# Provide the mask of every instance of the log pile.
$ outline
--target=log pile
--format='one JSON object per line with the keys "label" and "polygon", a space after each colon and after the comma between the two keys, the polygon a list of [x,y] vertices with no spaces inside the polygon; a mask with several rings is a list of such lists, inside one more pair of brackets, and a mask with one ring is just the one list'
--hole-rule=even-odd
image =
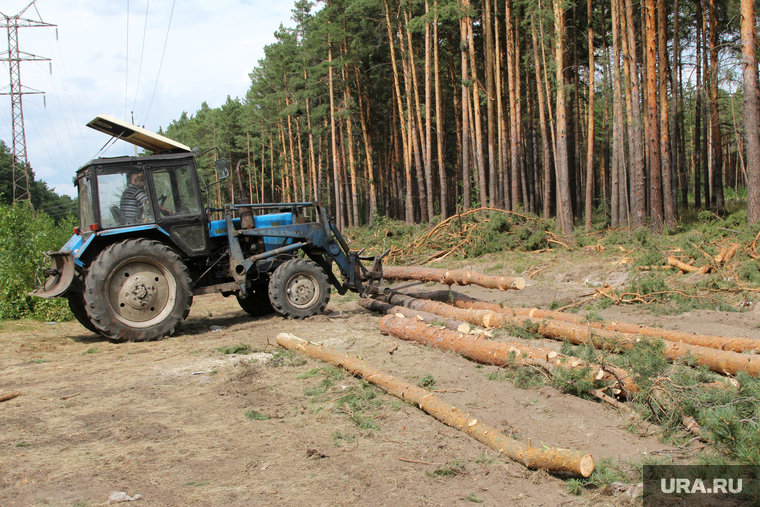
{"label": "log pile", "polygon": [[[512,326],[528,327],[544,337],[561,341],[568,341],[577,345],[592,345],[596,348],[614,351],[631,350],[639,343],[656,343],[656,338],[642,334],[612,330],[548,318],[543,319],[490,309],[468,309],[458,308],[452,305],[429,300],[417,299],[407,295],[392,294],[388,297],[390,303],[465,321],[488,328],[498,328]],[[760,354],[744,354],[727,350],[721,350],[720,346],[712,348],[669,340],[662,336],[664,345],[663,355],[670,360],[694,358],[697,363],[719,373],[735,375],[741,371],[760,377]],[[721,337],[711,337],[720,343]],[[451,297],[456,301],[456,294]]]}
{"label": "log pile", "polygon": [[516,341],[510,342],[503,342],[487,339],[483,335],[475,336],[467,335],[430,325],[415,319],[401,318],[395,315],[387,315],[381,319],[379,325],[381,332],[403,339],[413,341],[445,350],[452,351],[479,363],[500,366],[518,365],[527,366],[539,366],[551,373],[557,368],[573,369],[585,373],[585,380],[591,383],[598,381],[613,386],[616,394],[622,393],[626,395],[639,390],[631,375],[626,371],[609,364],[589,364],[578,358],[563,355],[549,348],[529,346]]}
{"label": "log pile", "polygon": [[655,328],[622,322],[608,322],[588,321],[577,315],[556,311],[544,310],[536,308],[518,308],[506,307],[493,303],[481,301],[462,294],[450,291],[438,291],[426,293],[405,293],[411,297],[443,302],[449,302],[458,308],[488,310],[509,315],[524,316],[539,319],[552,319],[595,328],[632,334],[636,334],[694,345],[742,353],[760,351],[760,340],[738,337],[724,337],[689,333]]}
{"label": "log pile", "polygon": [[277,343],[284,348],[298,351],[313,358],[328,362],[364,379],[402,400],[409,402],[440,421],[463,432],[514,460],[532,469],[542,469],[554,472],[567,472],[587,477],[594,471],[594,458],[586,451],[545,447],[533,447],[531,441],[522,442],[505,435],[476,417],[440,400],[433,392],[400,380],[380,371],[358,358],[344,354],[332,349],[304,341],[292,335],[283,333],[277,336]]}

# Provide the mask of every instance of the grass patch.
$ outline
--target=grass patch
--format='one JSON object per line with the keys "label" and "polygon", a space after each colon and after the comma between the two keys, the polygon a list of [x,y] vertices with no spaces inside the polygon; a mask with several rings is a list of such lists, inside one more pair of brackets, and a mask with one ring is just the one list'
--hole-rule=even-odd
{"label": "grass patch", "polygon": [[429,472],[428,475],[434,477],[448,477],[462,475],[466,473],[465,467],[460,459],[456,459],[444,465],[437,468],[432,472]]}
{"label": "grass patch", "polygon": [[536,369],[529,367],[514,366],[514,367],[507,366],[496,372],[487,373],[486,378],[490,380],[499,381],[509,380],[513,382],[514,386],[520,389],[535,389],[546,385],[547,381],[547,377],[541,372]]}
{"label": "grass patch", "polygon": [[482,465],[487,466],[492,464],[496,462],[497,460],[496,458],[491,456],[487,453],[485,453],[476,458],[475,462]]}
{"label": "grass patch", "polygon": [[183,486],[188,487],[200,487],[205,486],[209,484],[209,481],[189,481],[185,483],[184,482]]}
{"label": "grass patch", "polygon": [[259,421],[268,420],[269,418],[270,417],[266,414],[262,412],[260,412],[256,410],[250,410],[245,413],[245,418],[249,420],[255,420]]}
{"label": "grass patch", "polygon": [[336,447],[341,447],[345,444],[350,444],[354,442],[356,438],[354,434],[343,433],[339,431],[334,431],[331,435],[331,439],[333,443]]}
{"label": "grass patch", "polygon": [[32,445],[31,443],[27,442],[19,442],[15,444],[16,449],[17,448],[22,448],[31,447]]}
{"label": "grass patch", "polygon": [[82,355],[88,355],[95,354],[99,352],[99,349],[96,347],[90,347],[83,352]]}
{"label": "grass patch", "polygon": [[276,348],[272,353],[274,358],[267,364],[273,367],[294,367],[301,366],[307,363],[306,357],[296,351],[282,348]]}
{"label": "grass patch", "polygon": [[236,345],[223,347],[218,348],[217,351],[223,354],[239,354],[244,355],[253,353],[252,349],[249,345],[245,344],[240,344]]}
{"label": "grass patch", "polygon": [[480,498],[474,493],[473,493],[463,498],[467,501],[469,501],[475,503],[482,503],[485,501],[484,500]]}
{"label": "grass patch", "polygon": [[427,389],[431,389],[434,387],[436,383],[436,379],[430,374],[426,374],[417,384],[417,386],[423,388]]}
{"label": "grass patch", "polygon": [[51,361],[47,360],[36,358],[38,359],[32,359],[28,361],[27,360],[27,364],[41,364],[50,362]]}
{"label": "grass patch", "polygon": [[400,403],[394,403],[395,399],[386,403],[381,395],[383,391],[361,379],[357,385],[354,381],[349,385],[337,385],[337,381],[345,379],[345,371],[330,365],[319,368],[314,368],[300,374],[296,378],[313,381],[318,378],[318,383],[310,385],[304,389],[304,395],[309,397],[315,406],[314,413],[319,412],[329,406],[332,413],[344,415],[360,430],[380,430],[379,426],[376,421],[377,414],[382,407],[386,406],[396,410],[400,408]]}

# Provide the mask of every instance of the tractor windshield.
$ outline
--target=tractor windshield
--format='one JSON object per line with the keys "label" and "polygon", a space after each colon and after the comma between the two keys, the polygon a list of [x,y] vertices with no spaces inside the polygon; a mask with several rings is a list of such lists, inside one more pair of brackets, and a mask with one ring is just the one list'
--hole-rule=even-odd
{"label": "tractor windshield", "polygon": [[98,171],[98,193],[100,209],[101,227],[104,229],[136,224],[151,223],[155,221],[148,190],[145,184],[145,174],[133,167]]}

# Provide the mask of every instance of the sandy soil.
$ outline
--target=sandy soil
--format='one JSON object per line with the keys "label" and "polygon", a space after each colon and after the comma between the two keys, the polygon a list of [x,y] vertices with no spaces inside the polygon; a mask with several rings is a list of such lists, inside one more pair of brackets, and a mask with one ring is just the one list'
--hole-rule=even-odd
{"label": "sandy soil", "polygon": [[[360,356],[383,371],[414,384],[431,374],[442,398],[519,439],[530,438],[534,445],[579,448],[592,453],[596,461],[639,463],[649,454],[669,448],[655,437],[628,432],[626,418],[607,405],[561,393],[552,387],[523,390],[506,381],[488,379],[498,368],[476,364],[455,355],[381,335],[376,325],[380,317],[358,307],[355,295],[334,295],[326,313],[303,322],[287,321],[278,316],[253,319],[239,309],[234,298],[197,297],[182,334],[159,342],[115,344],[85,331],[78,323],[7,322],[0,324],[0,394],[21,390],[23,395],[0,405],[0,506],[91,506],[105,504],[114,491],[141,496],[138,506],[365,505],[381,506],[542,505],[626,504],[620,497],[571,496],[561,478],[508,461],[484,445],[351,376],[337,374],[323,363],[278,350],[273,344],[278,333],[286,332]],[[623,267],[601,257],[579,264],[537,254],[535,266],[548,266],[524,291],[502,292],[460,287],[461,292],[507,305],[548,307],[551,302],[572,303],[602,282],[622,283],[628,275]],[[612,307],[600,312],[604,318],[706,333],[760,338],[760,312],[729,313],[704,310],[660,318],[637,307]],[[340,400],[345,393],[360,393],[368,402],[361,412]],[[508,260],[491,258],[463,266],[483,271]],[[223,354],[221,348],[245,344],[257,353]]]}

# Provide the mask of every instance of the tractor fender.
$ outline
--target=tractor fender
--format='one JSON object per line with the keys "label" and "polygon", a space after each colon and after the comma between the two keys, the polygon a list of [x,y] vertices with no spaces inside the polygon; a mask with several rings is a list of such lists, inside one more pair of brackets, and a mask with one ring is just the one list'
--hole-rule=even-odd
{"label": "tractor fender", "polygon": [[149,239],[154,239],[166,243],[168,242],[173,248],[176,248],[174,244],[170,239],[170,234],[161,227],[155,224],[146,224],[116,229],[109,229],[97,232],[90,235],[75,249],[74,254],[76,264],[82,268],[86,268],[93,259],[104,249],[114,243],[128,239],[141,237]]}

